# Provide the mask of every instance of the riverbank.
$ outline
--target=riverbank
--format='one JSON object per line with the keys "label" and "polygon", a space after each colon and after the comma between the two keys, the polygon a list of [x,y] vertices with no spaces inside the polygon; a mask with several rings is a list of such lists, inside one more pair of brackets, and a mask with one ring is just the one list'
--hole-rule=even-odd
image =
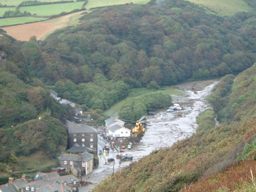
{"label": "riverbank", "polygon": [[[183,110],[179,111],[182,115],[177,117],[174,113],[169,113],[164,110],[157,112],[156,116],[158,120],[148,122],[147,129],[139,144],[131,150],[125,151],[126,155],[133,156],[133,161],[137,161],[145,156],[149,155],[152,151],[157,150],[161,148],[171,147],[174,143],[185,138],[189,137],[196,132],[197,125],[196,122],[196,118],[200,112],[205,110],[210,107],[208,103],[204,98],[209,94],[216,83],[216,80],[210,80],[212,81],[196,82],[192,82],[186,83],[179,85],[180,89],[187,90],[183,96],[179,96],[179,101],[184,103]],[[113,158],[116,160],[110,164],[106,164],[102,156],[100,158],[100,163],[98,168],[93,171],[93,173],[83,177],[83,179],[91,184],[85,186],[80,189],[81,192],[88,192],[93,190],[99,183],[110,175],[114,172],[129,165],[132,162],[120,162],[116,157],[116,151],[110,151],[110,154],[105,158]]]}

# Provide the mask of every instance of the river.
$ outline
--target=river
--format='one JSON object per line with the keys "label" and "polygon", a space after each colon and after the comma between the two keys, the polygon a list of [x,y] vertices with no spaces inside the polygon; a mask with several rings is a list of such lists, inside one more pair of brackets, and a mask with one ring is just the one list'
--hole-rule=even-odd
{"label": "river", "polygon": [[[134,147],[133,149],[125,151],[126,154],[133,156],[133,161],[137,161],[144,156],[149,155],[153,151],[162,148],[170,147],[176,142],[191,136],[197,130],[196,118],[199,114],[201,112],[210,107],[209,103],[204,98],[210,93],[212,89],[217,83],[216,81],[205,87],[203,90],[196,91],[186,90],[184,95],[180,96],[172,96],[173,100],[173,103],[178,103],[183,109],[173,112],[167,112],[166,109],[158,111],[154,117],[152,116],[147,118],[158,119],[156,120],[148,121],[146,131],[139,144]],[[79,189],[82,192],[89,192],[93,190],[97,184],[114,172],[121,168],[128,166],[130,163],[130,161],[125,162],[121,162],[117,159],[115,159],[117,152],[111,150],[109,154],[106,158],[114,158],[116,161],[107,164],[103,156],[99,156],[99,167],[89,174],[83,177],[83,180],[91,183],[85,186],[84,186]]]}

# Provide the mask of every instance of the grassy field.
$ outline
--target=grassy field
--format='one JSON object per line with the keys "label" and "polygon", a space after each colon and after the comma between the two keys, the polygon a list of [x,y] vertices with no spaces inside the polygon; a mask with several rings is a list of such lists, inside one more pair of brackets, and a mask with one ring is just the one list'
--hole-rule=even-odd
{"label": "grassy field", "polygon": [[251,10],[251,8],[242,0],[186,0],[193,3],[198,4],[201,6],[205,7],[208,13],[217,14],[215,15],[224,16],[231,16],[238,12],[247,12]]}
{"label": "grassy field", "polygon": [[27,17],[16,17],[14,18],[10,18],[0,19],[0,27],[7,26],[22,24],[34,22],[45,20],[47,18],[43,18]]}
{"label": "grassy field", "polygon": [[[133,89],[127,98],[119,102],[112,107],[108,110],[104,112],[107,115],[111,117],[117,117],[118,115],[118,113],[121,109],[126,100],[131,98],[134,97],[146,94],[153,92],[156,92],[153,90],[149,90],[145,88],[136,88],[138,89]],[[184,92],[171,87],[166,88],[161,90],[156,91],[159,92],[161,92],[166,94],[175,95],[180,95],[184,94]]]}
{"label": "grassy field", "polygon": [[20,10],[22,12],[26,11],[32,13],[30,14],[35,14],[39,16],[48,16],[55,15],[59,14],[63,12],[70,12],[74,10],[75,9],[81,9],[82,6],[84,2],[76,2],[74,3],[67,3],[47,5],[35,6],[20,7],[19,11]]}
{"label": "grassy field", "polygon": [[151,0],[88,0],[88,3],[86,5],[86,9],[88,9],[96,7],[100,7],[113,5],[117,5],[129,3],[133,2],[135,4],[145,4],[149,2]]}
{"label": "grassy field", "polygon": [[[20,4],[21,2],[25,1],[29,1],[29,0],[0,0],[0,3],[3,5],[12,6],[16,6]],[[68,0],[40,0],[40,2],[53,2],[66,1],[70,1]],[[34,1],[35,0],[31,0],[30,1]]]}
{"label": "grassy field", "polygon": [[15,7],[0,7],[0,16],[3,16],[5,12],[10,10],[13,11],[15,10]]}

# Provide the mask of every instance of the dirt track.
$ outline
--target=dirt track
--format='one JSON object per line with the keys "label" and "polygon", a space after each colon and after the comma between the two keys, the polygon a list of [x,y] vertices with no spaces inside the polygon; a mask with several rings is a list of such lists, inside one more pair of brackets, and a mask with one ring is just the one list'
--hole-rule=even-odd
{"label": "dirt track", "polygon": [[42,40],[44,36],[55,31],[57,29],[59,29],[67,26],[72,22],[70,22],[72,17],[76,15],[78,15],[83,13],[86,11],[80,11],[82,12],[78,12],[67,15],[53,19],[34,23],[20,25],[7,27],[3,27],[2,29],[6,31],[8,35],[9,35],[18,40],[23,41],[28,41],[32,36],[36,36],[37,40]]}

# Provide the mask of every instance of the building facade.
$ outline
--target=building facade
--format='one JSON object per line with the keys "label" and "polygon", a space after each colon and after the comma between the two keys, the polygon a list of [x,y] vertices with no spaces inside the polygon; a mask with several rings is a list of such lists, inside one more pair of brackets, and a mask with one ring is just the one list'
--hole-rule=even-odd
{"label": "building facade", "polygon": [[70,148],[76,145],[78,145],[82,147],[88,148],[96,154],[97,154],[98,148],[98,138],[97,134],[98,134],[97,130],[85,124],[80,124],[73,122],[67,121],[66,123],[68,130],[69,139],[68,144],[68,148]]}

